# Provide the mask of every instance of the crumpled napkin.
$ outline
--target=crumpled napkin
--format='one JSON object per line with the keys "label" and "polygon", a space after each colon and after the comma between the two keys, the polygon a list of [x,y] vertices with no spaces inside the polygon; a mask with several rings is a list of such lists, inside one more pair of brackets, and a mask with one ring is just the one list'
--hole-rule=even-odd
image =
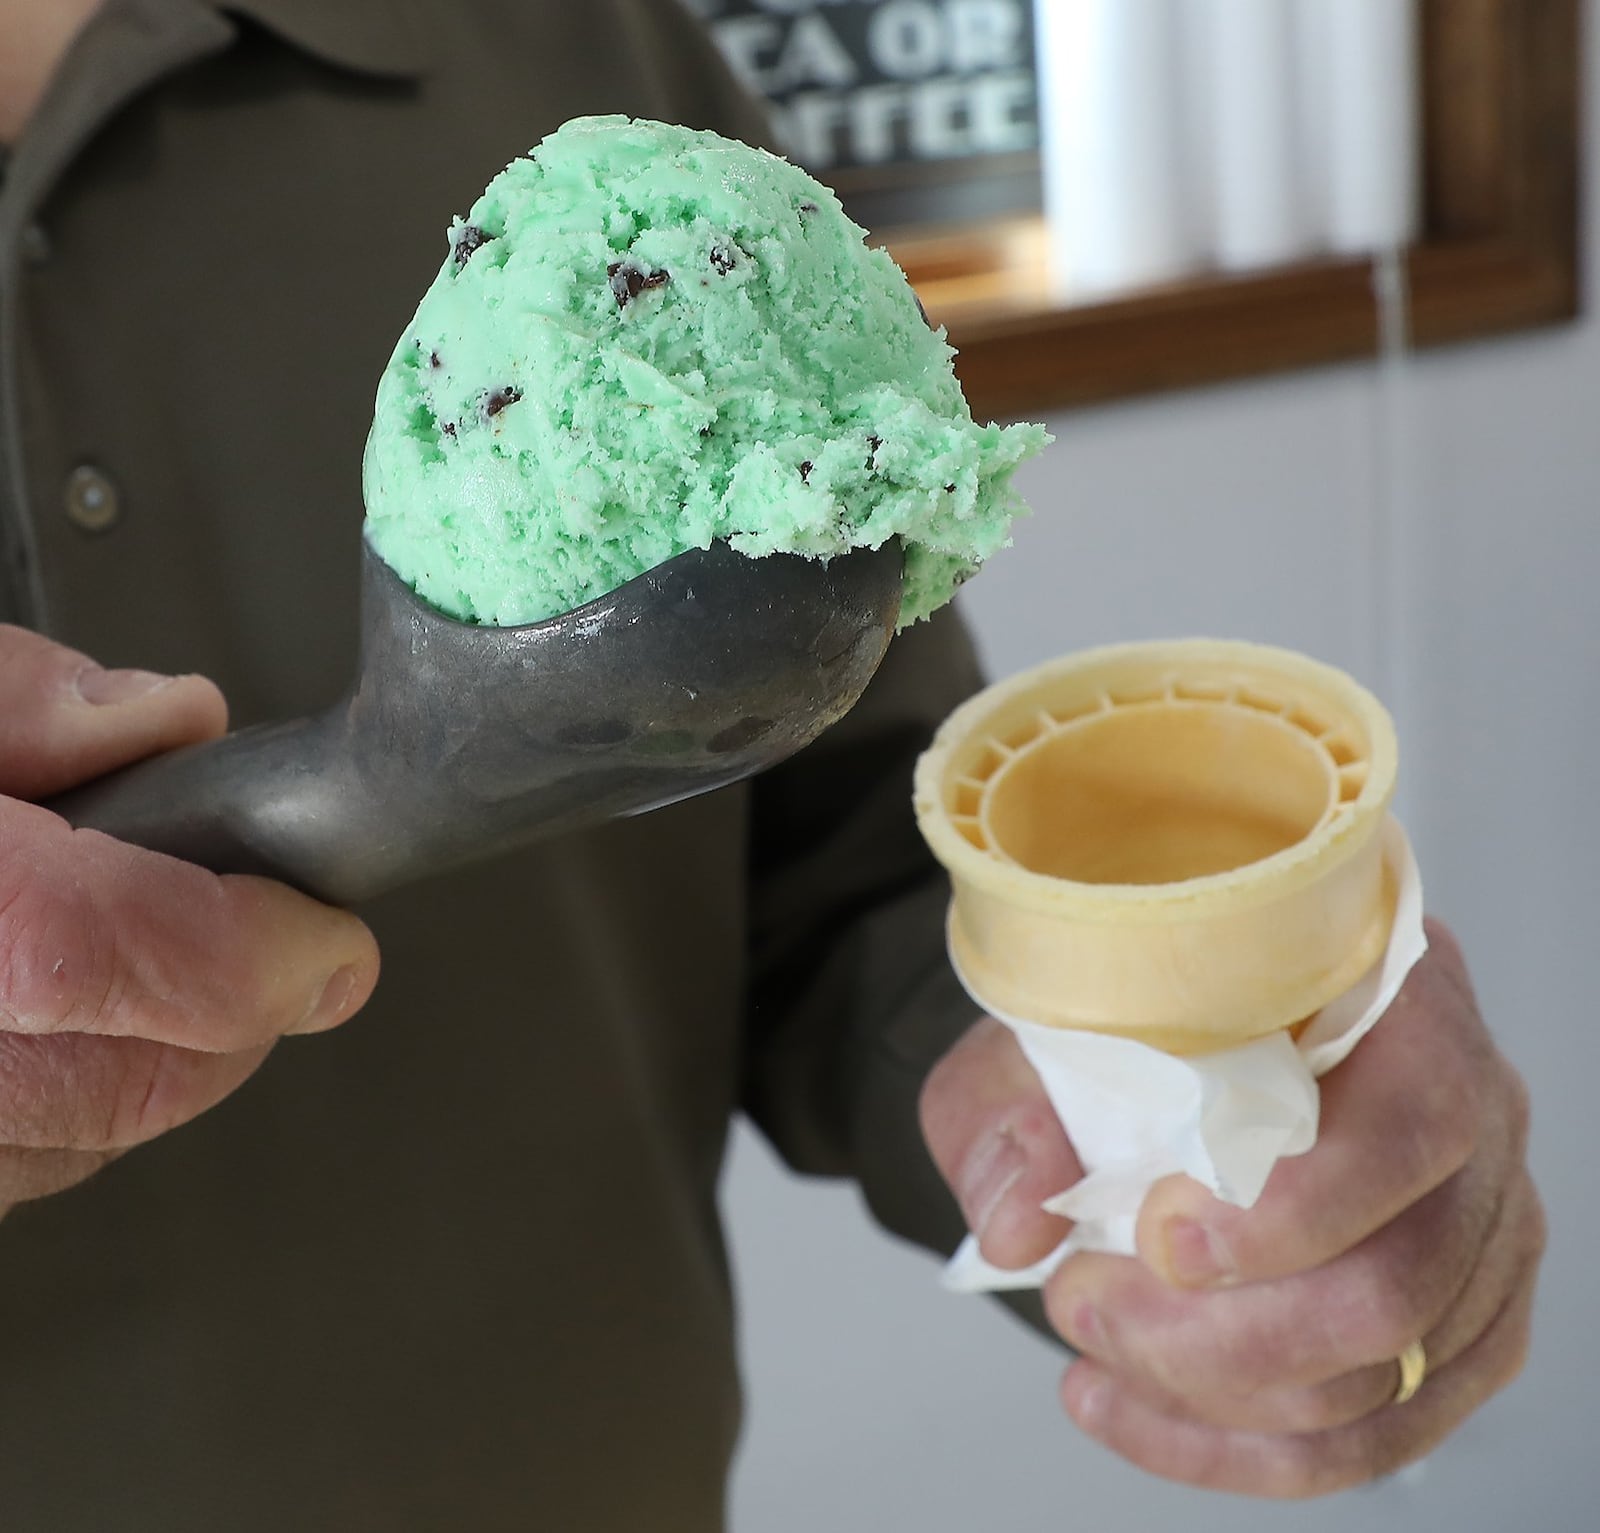
{"label": "crumpled napkin", "polygon": [[1383,828],[1383,857],[1399,893],[1388,949],[1355,986],[1321,1011],[1295,1041],[1286,1030],[1232,1049],[1197,1057],[1177,1057],[1128,1039],[1054,1028],[1006,1016],[1073,1144],[1086,1173],[1077,1184],[1045,1201],[1043,1208],[1077,1222],[1058,1249],[1032,1267],[1011,1272],[984,1261],[974,1237],[968,1237],[944,1269],[944,1285],[962,1293],[1038,1287],[1069,1255],[1082,1250],[1134,1255],[1137,1214],[1152,1184],[1171,1173],[1185,1172],[1228,1203],[1253,1206],[1278,1159],[1306,1152],[1316,1140],[1320,1100],[1316,1079],[1342,1061],[1387,1009],[1426,947],[1420,874],[1405,831],[1391,815]]}

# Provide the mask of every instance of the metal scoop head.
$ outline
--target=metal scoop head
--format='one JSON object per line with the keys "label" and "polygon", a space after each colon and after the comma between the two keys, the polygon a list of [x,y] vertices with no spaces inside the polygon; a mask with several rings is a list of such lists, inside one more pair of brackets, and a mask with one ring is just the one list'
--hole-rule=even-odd
{"label": "metal scoop head", "polygon": [[418,598],[369,547],[363,548],[361,648],[356,683],[338,705],[306,720],[249,729],[147,761],[62,796],[49,806],[71,821],[220,871],[268,874],[331,902],[350,903],[529,841],[606,819],[647,811],[745,778],[792,755],[850,710],[883,658],[899,612],[904,564],[898,544],[839,555],[827,563],[788,555],[746,557],[719,543],[675,557],[600,598],[544,622],[502,629],[454,622]]}

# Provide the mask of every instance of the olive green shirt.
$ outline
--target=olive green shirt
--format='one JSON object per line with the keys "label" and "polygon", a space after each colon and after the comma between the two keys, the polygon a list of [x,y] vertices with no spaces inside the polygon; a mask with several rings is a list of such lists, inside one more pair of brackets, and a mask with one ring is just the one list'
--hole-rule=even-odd
{"label": "olive green shirt", "polygon": [[[718,1529],[739,1414],[729,1281],[714,1195],[731,1115],[747,1110],[798,1168],[856,1178],[883,1223],[929,1245],[949,1246],[961,1226],[916,1134],[915,1095],[929,1065],[972,1016],[942,957],[943,886],[909,811],[910,764],[941,717],[979,681],[959,624],[946,616],[898,640],[863,704],[808,752],[752,784],[544,846],[372,903],[385,974],[365,1014],[334,1035],[286,1042],[234,1098],[66,1194],[17,1209],[0,1226],[0,1527],[7,1533],[367,1533]],[[352,673],[360,516],[359,461],[378,372],[444,251],[444,228],[501,165],[571,115],[619,110],[759,137],[763,125],[690,20],[668,0],[109,0],[65,60],[0,185],[0,521],[8,611],[109,664],[203,671],[223,684],[239,724],[298,714],[331,702]]]}

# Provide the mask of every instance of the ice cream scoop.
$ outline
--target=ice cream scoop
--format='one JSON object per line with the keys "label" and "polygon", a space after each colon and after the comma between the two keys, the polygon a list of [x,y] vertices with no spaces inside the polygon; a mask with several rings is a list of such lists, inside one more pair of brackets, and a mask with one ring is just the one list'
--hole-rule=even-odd
{"label": "ice cream scoop", "polygon": [[544,622],[491,628],[452,620],[416,596],[368,547],[363,554],[361,646],[357,677],[343,701],[316,717],[250,729],[145,762],[62,797],[50,805],[72,822],[221,871],[269,874],[326,900],[348,904],[542,836],[656,808],[746,777],[789,756],[849,710],[874,673],[897,622],[904,578],[899,546],[855,550],[826,562],[780,554],[752,559],[718,544],[679,555],[605,595]]}
{"label": "ice cream scoop", "polygon": [[575,120],[508,165],[451,231],[447,255],[381,376],[363,467],[366,510],[362,653],[353,690],[330,712],[151,761],[57,803],[70,820],[222,870],[269,873],[332,901],[349,902],[532,838],[660,806],[744,777],[789,756],[850,708],[872,675],[896,626],[930,613],[998,546],[1019,503],[1010,475],[1049,439],[1039,426],[975,424],[952,369],[952,353],[885,252],[869,249],[832,194],[791,164],[713,134],[613,116]]}
{"label": "ice cream scoop", "polygon": [[961,390],[944,335],[929,328],[907,281],[884,250],[871,248],[832,192],[786,160],[712,133],[618,116],[573,119],[500,172],[451,230],[440,267],[398,339],[379,383],[362,476],[369,542],[394,570],[443,612],[479,622],[520,625],[564,611],[686,550],[720,538],[742,554],[793,553],[825,558],[899,538],[906,560],[902,624],[925,617],[1003,543],[1021,502],[1011,476],[1049,440],[1040,425],[976,423]]}

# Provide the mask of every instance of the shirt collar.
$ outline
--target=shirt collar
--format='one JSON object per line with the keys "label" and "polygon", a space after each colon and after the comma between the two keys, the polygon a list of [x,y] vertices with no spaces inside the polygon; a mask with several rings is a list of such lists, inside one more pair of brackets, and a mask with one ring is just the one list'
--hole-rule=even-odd
{"label": "shirt collar", "polygon": [[208,0],[214,9],[227,15],[247,17],[287,42],[325,62],[362,73],[388,78],[412,78],[427,72],[427,52],[414,0]]}
{"label": "shirt collar", "polygon": [[74,42],[10,159],[0,197],[0,277],[10,268],[9,256],[19,230],[76,152],[112,114],[156,80],[198,59],[224,51],[236,37],[240,17],[256,22],[289,44],[329,64],[382,78],[407,79],[427,70],[426,38],[419,16],[421,0],[107,0]]}

